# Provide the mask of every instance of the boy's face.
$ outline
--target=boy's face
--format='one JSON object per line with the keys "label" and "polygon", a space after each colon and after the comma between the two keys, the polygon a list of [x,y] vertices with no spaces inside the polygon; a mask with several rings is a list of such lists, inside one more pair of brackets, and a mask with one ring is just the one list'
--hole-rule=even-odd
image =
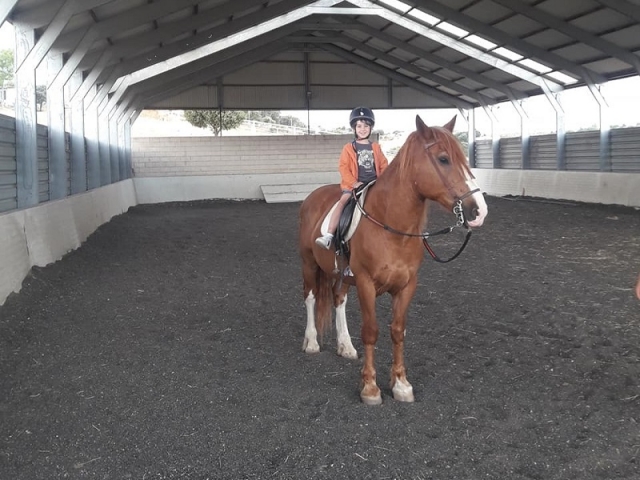
{"label": "boy's face", "polygon": [[366,121],[362,120],[357,120],[355,127],[356,137],[359,139],[363,139],[368,138],[371,132],[371,128],[370,126]]}

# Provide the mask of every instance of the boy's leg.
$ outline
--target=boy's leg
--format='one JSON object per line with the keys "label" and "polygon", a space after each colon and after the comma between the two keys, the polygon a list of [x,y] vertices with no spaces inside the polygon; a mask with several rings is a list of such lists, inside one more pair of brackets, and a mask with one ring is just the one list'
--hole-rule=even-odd
{"label": "boy's leg", "polygon": [[317,238],[315,243],[328,250],[329,249],[340,218],[340,216],[350,196],[350,193],[343,193],[340,199],[329,220],[328,229],[328,233]]}

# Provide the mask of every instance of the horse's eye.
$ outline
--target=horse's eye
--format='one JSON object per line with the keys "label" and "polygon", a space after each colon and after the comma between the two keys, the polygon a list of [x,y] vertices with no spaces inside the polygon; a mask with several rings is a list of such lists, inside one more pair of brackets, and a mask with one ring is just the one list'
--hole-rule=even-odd
{"label": "horse's eye", "polygon": [[449,158],[445,156],[440,156],[438,159],[439,162],[443,165],[448,165],[449,163]]}

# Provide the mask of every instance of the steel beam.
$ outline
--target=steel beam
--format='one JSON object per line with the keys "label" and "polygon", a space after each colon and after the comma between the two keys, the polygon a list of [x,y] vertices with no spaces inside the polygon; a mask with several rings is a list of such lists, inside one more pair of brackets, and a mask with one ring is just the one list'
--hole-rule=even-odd
{"label": "steel beam", "polygon": [[[543,88],[549,89],[553,91],[559,91],[563,89],[562,85],[554,81],[548,80],[522,67],[517,66],[479,49],[425,26],[418,22],[409,19],[388,9],[383,8],[379,15],[383,18],[416,33],[439,43],[484,63],[504,71],[516,77]],[[374,4],[368,0],[350,0],[350,2],[361,7],[366,8],[370,7]]]}
{"label": "steel beam", "polygon": [[622,14],[635,20],[640,22],[640,5],[633,4],[627,0],[594,0],[598,3],[606,7],[616,11]]}
{"label": "steel beam", "polygon": [[3,0],[0,4],[0,27],[4,23],[11,13],[14,7],[15,7],[19,0]]}
{"label": "steel beam", "polygon": [[397,81],[407,86],[432,97],[437,98],[445,103],[457,108],[473,108],[474,105],[462,99],[445,93],[421,82],[407,77],[374,62],[365,59],[359,56],[334,45],[328,44],[322,44],[321,48],[333,54],[383,76]]}
{"label": "steel beam", "polygon": [[[451,81],[446,78],[430,72],[403,60],[362,43],[345,35],[337,35],[333,37],[337,41],[348,45],[367,54],[403,69],[416,75],[430,80],[452,90],[457,91],[462,94],[477,101],[479,105],[488,105],[497,102],[493,99],[464,86]],[[326,37],[310,37],[313,38],[328,38]]]}
{"label": "steel beam", "polygon": [[607,54],[632,66],[640,73],[640,57],[631,52],[601,38],[594,35],[589,32],[562,20],[542,10],[523,3],[518,0],[491,0],[496,3],[542,24],[549,28],[556,30],[598,50]]}
{"label": "steel beam", "polygon": [[56,78],[50,84],[58,88],[65,84],[76,69],[95,41],[115,35],[123,31],[134,28],[145,22],[165,16],[200,2],[200,0],[184,0],[180,2],[173,0],[160,0],[151,4],[146,4],[131,9],[122,14],[110,18],[91,27],[85,34],[73,52]]}
{"label": "steel beam", "polygon": [[503,93],[506,97],[512,100],[527,98],[528,96],[522,92],[518,91],[495,80],[490,77],[478,73],[419,48],[384,32],[359,22],[357,29],[392,45],[397,48],[414,55],[418,58],[423,59],[459,74],[463,77],[468,78],[476,82]]}
{"label": "steel beam", "polygon": [[65,2],[55,15],[44,32],[40,37],[34,47],[23,61],[17,66],[16,71],[18,71],[22,68],[36,68],[43,60],[51,48],[54,42],[58,37],[73,15],[85,10],[89,10],[109,2],[113,0],[66,0]]}
{"label": "steel beam", "polygon": [[604,83],[608,80],[599,73],[572,62],[561,56],[508,34],[501,30],[466,15],[454,9],[437,2],[422,0],[413,0],[420,10],[434,14],[442,19],[456,24],[476,34],[483,35],[494,43],[498,42],[512,50],[518,51],[525,56],[533,56],[545,63],[556,66],[581,78],[586,82]]}

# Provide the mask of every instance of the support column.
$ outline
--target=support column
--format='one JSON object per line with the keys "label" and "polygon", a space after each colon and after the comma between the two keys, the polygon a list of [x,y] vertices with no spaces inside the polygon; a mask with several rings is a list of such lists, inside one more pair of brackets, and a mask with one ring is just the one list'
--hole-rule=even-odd
{"label": "support column", "polygon": [[610,133],[611,117],[610,108],[603,95],[599,86],[591,86],[590,90],[598,104],[599,108],[600,143],[599,154],[599,166],[601,171],[609,172],[612,171],[611,150],[611,131]]}
{"label": "support column", "polygon": [[556,168],[559,170],[566,170],[566,137],[565,114],[561,101],[561,92],[556,93],[552,93],[545,90],[545,95],[556,113]]}
{"label": "support column", "polygon": [[[67,186],[68,174],[65,139],[65,133],[64,88],[58,89],[47,89],[48,140],[49,152],[49,183],[50,199],[52,200],[66,197],[68,192]],[[47,65],[49,82],[58,74],[63,65],[63,58],[61,53],[52,53],[47,56]]]}
{"label": "support column", "polygon": [[[87,172],[87,165],[84,124],[84,103],[82,99],[71,102],[70,119],[70,133],[71,169],[70,173],[71,179],[71,194],[81,193],[88,189]],[[81,84],[83,80],[82,72],[75,72],[72,76],[69,82],[69,87],[70,91],[75,91]]]}
{"label": "support column", "polygon": [[520,117],[521,137],[521,169],[527,170],[531,168],[530,153],[530,134],[529,117],[523,107],[521,102],[517,101],[512,102]]}
{"label": "support column", "polygon": [[125,165],[127,176],[126,178],[131,178],[134,176],[132,167],[131,148],[131,123],[128,118],[124,123],[124,139],[123,143],[124,145],[124,149]]}
{"label": "support column", "polygon": [[102,183],[101,178],[101,167],[99,147],[99,136],[98,119],[97,106],[92,104],[85,112],[84,121],[85,119],[85,134],[87,154],[87,185],[89,190],[100,187]]}
{"label": "support column", "polygon": [[112,178],[109,143],[110,139],[109,134],[109,123],[107,115],[100,115],[99,112],[104,108],[104,104],[107,100],[105,99],[102,105],[98,105],[97,109],[98,115],[98,143],[100,162],[100,175],[101,185],[107,185],[112,183]]}
{"label": "support column", "polygon": [[[108,120],[109,128],[109,153],[111,169],[111,183],[116,183],[122,179],[119,159],[118,144],[118,125],[116,119],[112,117],[112,118]],[[108,114],[106,114],[107,118]]]}
{"label": "support column", "polygon": [[[36,74],[34,69],[23,69],[15,76],[16,90],[15,114],[16,122],[16,150],[17,172],[17,207],[21,208],[34,206],[39,203],[38,174],[37,147],[37,133],[36,90],[35,86]],[[35,44],[35,33],[33,29],[16,26],[15,34],[16,46],[16,63],[21,64]]]}
{"label": "support column", "polygon": [[556,147],[557,169],[560,170],[567,170],[566,157],[566,136],[565,113],[558,102],[559,107],[556,111]]}
{"label": "support column", "polygon": [[476,168],[477,164],[476,143],[476,126],[475,109],[468,109],[468,153],[469,164],[471,168]]}
{"label": "support column", "polygon": [[501,168],[500,153],[500,135],[498,131],[498,121],[492,111],[491,107],[483,107],[488,116],[491,123],[492,152],[492,168],[497,169]]}

